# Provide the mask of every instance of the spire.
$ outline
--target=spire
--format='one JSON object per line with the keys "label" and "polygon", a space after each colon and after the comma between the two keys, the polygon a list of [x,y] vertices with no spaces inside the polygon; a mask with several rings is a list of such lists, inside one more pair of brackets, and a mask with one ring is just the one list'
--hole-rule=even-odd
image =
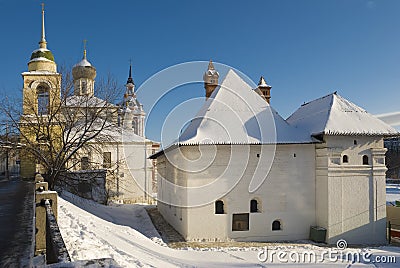
{"label": "spire", "polygon": [[207,70],[206,71],[203,76],[204,86],[206,90],[206,99],[208,99],[211,95],[214,90],[218,85],[219,74],[215,69],[212,60],[210,59]]}
{"label": "spire", "polygon": [[270,96],[270,91],[272,87],[266,83],[266,82],[263,76],[261,76],[258,85],[258,93],[265,99],[268,104],[270,104],[271,94]]}
{"label": "spire", "polygon": [[87,57],[87,52],[86,48],[87,40],[85,39],[83,40],[84,46],[84,50],[83,59],[85,59],[86,61]]}
{"label": "spire", "polygon": [[210,59],[208,67],[208,70],[215,70],[214,67],[212,60]]}
{"label": "spire", "polygon": [[268,85],[265,80],[263,76],[261,76],[259,81],[258,86],[259,88],[263,87],[267,88],[265,87],[270,87],[270,88],[272,87]]}
{"label": "spire", "polygon": [[42,24],[41,39],[39,43],[41,49],[42,48],[46,49],[47,47],[47,43],[45,39],[45,30],[44,13],[44,3],[40,4],[42,5]]}
{"label": "spire", "polygon": [[127,82],[127,84],[134,84],[134,82],[132,76],[132,65],[130,60],[129,76]]}

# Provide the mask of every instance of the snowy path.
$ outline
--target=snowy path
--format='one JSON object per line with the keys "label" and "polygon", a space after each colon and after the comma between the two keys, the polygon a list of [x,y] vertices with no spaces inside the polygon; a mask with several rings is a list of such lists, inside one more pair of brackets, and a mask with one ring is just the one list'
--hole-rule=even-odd
{"label": "snowy path", "polygon": [[[244,248],[209,249],[197,250],[176,250],[166,247],[161,240],[143,206],[139,205],[104,206],[72,196],[64,196],[65,199],[59,197],[59,205],[58,220],[61,232],[66,243],[67,248],[73,260],[80,260],[111,257],[120,265],[124,267],[252,267],[289,266],[294,267],[292,263],[270,262],[265,263],[258,261],[258,249]],[[375,254],[391,256],[395,254],[397,263],[380,265],[376,264],[356,263],[352,265],[340,262],[334,263],[324,262],[312,267],[397,267],[400,262],[400,249],[395,247],[381,247],[383,248],[369,250]],[[306,244],[302,246],[281,245],[277,248],[289,253],[294,251],[301,252],[312,250],[318,254],[327,249],[322,247]],[[296,267],[309,267],[311,263],[294,263]],[[365,251],[365,249],[353,249],[353,251]]]}
{"label": "snowy path", "polygon": [[[225,252],[204,252],[184,250],[175,250],[161,245],[153,241],[137,231],[127,226],[118,225],[104,220],[76,206],[62,198],[59,198],[59,225],[68,250],[73,260],[79,260],[109,257],[113,258],[116,262],[125,267],[226,267],[227,262],[232,267],[264,267],[258,263],[256,250],[252,252],[253,258],[252,262]],[[143,219],[141,225],[144,227],[153,225],[148,217]],[[159,241],[156,236],[154,240]],[[142,207],[137,207],[144,211]],[[133,216],[131,219],[136,220]]]}
{"label": "snowy path", "polygon": [[400,185],[398,184],[387,184],[386,187],[386,199],[387,203],[395,203],[396,200],[400,200]]}

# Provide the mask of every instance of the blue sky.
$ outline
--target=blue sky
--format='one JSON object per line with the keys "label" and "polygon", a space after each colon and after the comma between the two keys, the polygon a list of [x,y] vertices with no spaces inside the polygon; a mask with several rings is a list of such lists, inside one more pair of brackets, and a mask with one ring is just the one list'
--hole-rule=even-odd
{"label": "blue sky", "polygon": [[[134,80],[138,87],[154,74],[170,66],[184,62],[213,60],[233,67],[241,71],[256,83],[262,74],[272,87],[271,104],[285,119],[301,104],[335,91],[374,114],[398,111],[400,95],[400,1],[343,0],[219,1],[133,1],[128,0],[108,1],[70,1],[46,1],[46,39],[59,65],[71,66],[82,58],[83,39],[88,39],[88,58],[97,69],[99,78],[111,73],[122,85],[126,82],[130,59],[132,59]],[[2,56],[0,63],[0,91],[9,94],[21,94],[22,80],[20,73],[27,70],[27,65],[31,52],[38,47],[40,36],[41,1],[32,0],[18,1],[0,1],[0,27]],[[167,110],[180,101],[204,95],[202,84],[177,89],[178,94],[170,98],[158,108]],[[150,138],[159,139],[158,131],[163,116],[153,122],[147,134]],[[144,99],[145,110],[151,109],[146,102],[146,96],[158,94],[158,89],[145,89],[138,95]]]}

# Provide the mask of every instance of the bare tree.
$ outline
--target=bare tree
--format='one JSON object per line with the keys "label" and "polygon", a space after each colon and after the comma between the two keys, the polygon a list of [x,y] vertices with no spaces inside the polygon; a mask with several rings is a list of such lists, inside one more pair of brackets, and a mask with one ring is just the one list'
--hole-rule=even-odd
{"label": "bare tree", "polygon": [[[5,178],[10,179],[10,173],[15,171],[16,164],[15,160],[17,159],[18,155],[18,142],[19,138],[18,134],[14,133],[12,128],[9,127],[9,124],[4,118],[0,124],[0,162],[1,166],[0,173],[0,177],[4,176]],[[11,165],[11,170],[9,169]]]}
{"label": "bare tree", "polygon": [[32,97],[24,96],[22,100],[17,98],[12,99],[6,96],[2,98],[0,110],[10,123],[10,126],[18,132],[20,137],[21,150],[20,154],[23,161],[29,161],[34,164],[45,173],[45,179],[49,182],[49,187],[53,189],[58,180],[69,170],[74,169],[74,158],[81,149],[92,150],[100,150],[96,146],[104,142],[112,141],[113,137],[109,133],[116,131],[118,122],[118,106],[112,104],[120,93],[121,89],[116,82],[110,75],[105,79],[101,79],[96,85],[95,92],[101,99],[95,96],[85,95],[78,96],[73,94],[73,83],[69,72],[64,72],[64,77],[62,81],[60,91],[55,93],[49,92],[45,97],[46,105],[44,109],[41,105],[38,93]]}

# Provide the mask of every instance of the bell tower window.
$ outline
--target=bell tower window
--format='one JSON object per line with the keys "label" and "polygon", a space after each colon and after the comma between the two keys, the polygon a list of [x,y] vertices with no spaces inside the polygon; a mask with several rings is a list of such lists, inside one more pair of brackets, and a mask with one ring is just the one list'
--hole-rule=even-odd
{"label": "bell tower window", "polygon": [[362,159],[363,165],[369,165],[369,160],[367,155],[364,155]]}
{"label": "bell tower window", "polygon": [[86,81],[82,81],[81,84],[81,90],[82,94],[87,94],[87,82]]}
{"label": "bell tower window", "polygon": [[44,115],[49,113],[49,87],[46,85],[40,84],[36,89],[37,95],[38,111],[38,115]]}

